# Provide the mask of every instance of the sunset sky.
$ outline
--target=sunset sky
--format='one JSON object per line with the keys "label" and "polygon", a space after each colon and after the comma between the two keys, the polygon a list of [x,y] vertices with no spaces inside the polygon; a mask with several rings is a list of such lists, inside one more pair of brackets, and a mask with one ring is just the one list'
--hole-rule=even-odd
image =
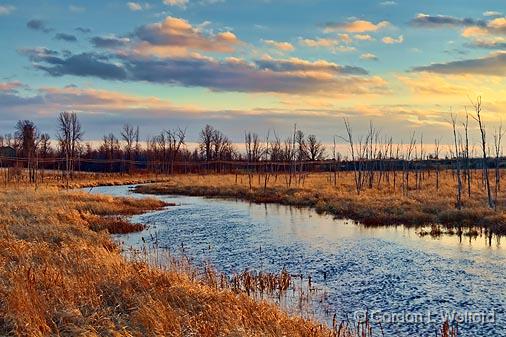
{"label": "sunset sky", "polygon": [[506,3],[502,0],[465,1],[461,0],[392,1],[370,0],[156,0],[136,2],[114,0],[64,1],[59,0],[21,1],[0,1],[0,133],[12,132],[18,118],[35,120],[41,130],[54,134],[56,115],[63,110],[78,112],[88,140],[100,139],[104,133],[117,132],[125,122],[141,126],[142,137],[176,126],[188,128],[190,141],[196,139],[199,130],[207,123],[212,124],[236,141],[241,143],[245,129],[264,135],[270,128],[282,135],[288,134],[295,123],[307,133],[316,133],[326,142],[331,142],[334,134],[343,134],[343,116],[348,117],[356,132],[364,132],[371,120],[384,133],[406,141],[414,130],[430,142],[439,135],[448,133],[450,111],[463,114],[472,97],[483,96],[485,119],[489,128],[495,127],[506,114]]}

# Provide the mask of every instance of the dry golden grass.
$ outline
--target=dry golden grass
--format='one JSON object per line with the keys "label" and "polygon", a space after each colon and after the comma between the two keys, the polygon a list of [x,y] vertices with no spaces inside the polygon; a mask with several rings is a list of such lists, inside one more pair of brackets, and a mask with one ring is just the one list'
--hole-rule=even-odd
{"label": "dry golden grass", "polygon": [[371,226],[403,224],[409,226],[420,226],[436,224],[463,229],[476,227],[487,228],[491,233],[506,234],[506,208],[504,193],[499,193],[498,207],[496,211],[488,208],[485,193],[481,185],[480,171],[473,172],[472,195],[468,197],[464,188],[463,195],[463,209],[458,211],[455,207],[456,181],[450,170],[440,173],[439,189],[435,189],[435,172],[425,172],[420,189],[415,189],[414,173],[411,174],[410,189],[406,196],[401,187],[401,172],[396,173],[396,187],[394,188],[392,172],[389,183],[383,179],[379,188],[376,180],[373,188],[366,188],[358,195],[356,191],[352,172],[341,172],[337,178],[337,183],[330,182],[331,175],[327,173],[313,173],[305,176],[301,182],[292,177],[292,184],[288,188],[286,175],[270,176],[267,187],[264,189],[264,175],[254,175],[252,182],[252,189],[249,188],[249,179],[247,175],[184,175],[174,176],[168,182],[137,187],[137,191],[144,193],[199,195],[217,197],[234,197],[259,202],[270,202],[293,205],[313,207],[318,211],[352,219]]}
{"label": "dry golden grass", "polygon": [[[143,263],[125,261],[106,231],[93,231],[105,228],[98,223],[103,217],[133,214],[164,206],[160,201],[121,199],[76,192],[64,192],[54,188],[4,188],[0,193],[0,311],[0,335],[25,336],[279,336],[332,336],[332,332],[319,324],[289,316],[274,305],[256,301],[244,294],[237,294],[229,290],[219,290],[203,283],[192,281],[184,272],[164,271]],[[349,332],[343,331],[339,336],[350,336]]]}
{"label": "dry golden grass", "polygon": [[88,187],[105,186],[126,185],[150,183],[167,181],[167,176],[141,172],[132,174],[112,173],[74,172],[73,177],[67,181],[64,173],[57,171],[52,171],[38,172],[36,184],[29,182],[26,170],[20,170],[18,175],[7,180],[5,174],[5,169],[0,169],[0,189],[26,187],[32,186],[39,187],[54,187],[74,189]]}

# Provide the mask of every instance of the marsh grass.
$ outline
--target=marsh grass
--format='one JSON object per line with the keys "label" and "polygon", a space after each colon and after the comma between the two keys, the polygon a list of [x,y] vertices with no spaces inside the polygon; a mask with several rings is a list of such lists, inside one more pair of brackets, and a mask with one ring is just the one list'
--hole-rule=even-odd
{"label": "marsh grass", "polygon": [[334,336],[334,332],[323,325],[296,317],[291,317],[274,305],[264,301],[257,301],[243,293],[225,289],[219,289],[192,279],[191,274],[167,270],[139,261],[126,261],[107,231],[96,228],[97,218],[134,214],[163,207],[163,203],[153,199],[134,200],[47,189],[2,189],[0,196],[2,207],[0,213],[0,335],[25,336],[226,336]]}
{"label": "marsh grass", "polygon": [[[226,281],[210,270],[206,278],[198,275],[189,260],[173,260],[177,267],[161,268],[160,257],[154,263],[141,259],[126,259],[109,234],[143,229],[143,225],[130,224],[124,217],[167,206],[157,199],[134,199],[95,195],[82,192],[63,191],[54,185],[47,184],[52,187],[16,185],[0,188],[0,325],[0,335],[13,336],[195,336],[209,337],[222,336],[237,337],[241,336],[367,337],[373,332],[356,325],[336,322],[331,326],[290,315],[272,303],[247,295],[259,291],[286,291],[290,280],[290,275],[283,271],[279,275],[242,273]],[[81,181],[72,187],[95,186],[107,182],[107,178],[89,179]],[[133,183],[132,179],[115,179],[108,184]]]}

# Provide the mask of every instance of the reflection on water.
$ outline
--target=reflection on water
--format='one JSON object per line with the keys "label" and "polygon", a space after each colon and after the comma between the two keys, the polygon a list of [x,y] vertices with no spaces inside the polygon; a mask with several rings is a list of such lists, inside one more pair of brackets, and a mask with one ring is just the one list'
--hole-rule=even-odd
{"label": "reflection on water", "polygon": [[[402,227],[367,228],[349,221],[334,219],[330,216],[317,214],[311,210],[271,204],[267,205],[229,200],[206,199],[198,197],[169,196],[160,198],[179,204],[161,211],[136,216],[133,220],[150,225],[147,231],[120,237],[128,245],[139,247],[144,239],[156,236],[160,244],[176,254],[183,247],[196,263],[204,261],[210,262],[220,271],[227,273],[241,272],[247,268],[277,273],[284,268],[295,274],[311,276],[314,284],[322,291],[310,310],[319,319],[329,321],[329,313],[336,313],[338,320],[352,319],[357,311],[381,312],[387,314],[420,313],[435,315],[442,313],[479,313],[494,314],[495,321],[484,324],[469,322],[461,324],[459,336],[497,336],[505,334],[506,284],[506,251],[497,238],[489,246],[487,237],[443,236],[438,238],[420,237],[415,230]],[[440,322],[383,324],[386,336],[433,335]],[[128,193],[127,186],[96,188],[91,192],[124,195]]]}

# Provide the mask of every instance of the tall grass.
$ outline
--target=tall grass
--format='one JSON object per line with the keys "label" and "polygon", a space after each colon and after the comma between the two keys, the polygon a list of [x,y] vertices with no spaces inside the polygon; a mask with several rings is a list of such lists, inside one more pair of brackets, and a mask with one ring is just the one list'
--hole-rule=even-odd
{"label": "tall grass", "polygon": [[[200,336],[204,337],[227,336],[249,336],[360,337],[373,336],[368,326],[335,322],[329,327],[312,321],[289,315],[271,303],[249,297],[248,292],[286,291],[290,281],[290,275],[284,271],[280,275],[243,273],[226,281],[209,270],[207,279],[196,279],[189,268],[160,268],[141,259],[126,260],[110,236],[110,232],[125,232],[142,229],[142,225],[130,224],[123,216],[135,214],[164,207],[164,203],[154,199],[133,199],[94,195],[80,192],[66,192],[54,187],[10,187],[0,188],[0,305],[0,336]],[[443,326],[441,336],[455,336],[449,326]],[[91,179],[81,183],[93,186],[99,183]],[[107,182],[106,178],[100,178],[100,183]]]}
{"label": "tall grass", "polygon": [[124,259],[106,231],[95,227],[97,217],[132,214],[164,206],[161,202],[154,200],[132,200],[70,192],[60,192],[55,189],[5,189],[0,192],[0,225],[0,335],[25,336],[213,336],[331,336],[336,334],[323,325],[288,315],[272,304],[255,300],[243,293],[215,288],[206,283],[193,281],[186,273],[163,270],[139,261],[128,262]]}

